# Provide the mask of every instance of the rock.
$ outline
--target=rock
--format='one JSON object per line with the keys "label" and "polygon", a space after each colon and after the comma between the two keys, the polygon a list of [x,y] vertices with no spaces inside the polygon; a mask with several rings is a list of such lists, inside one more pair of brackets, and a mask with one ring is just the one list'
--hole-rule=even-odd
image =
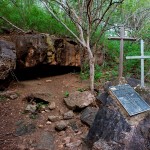
{"label": "rock", "polygon": [[[133,78],[126,78],[126,80],[123,76],[120,81],[122,85],[123,84],[129,84],[130,86],[135,87],[140,84],[140,80]],[[109,91],[109,87],[111,86],[115,86],[119,84],[119,80],[117,79],[115,79],[111,81],[107,81],[104,85],[104,89],[107,93]]]}
{"label": "rock", "polygon": [[11,70],[14,70],[16,67],[16,54],[15,45],[11,42],[6,41],[2,40],[0,40],[0,80],[3,80],[7,78]]}
{"label": "rock", "polygon": [[50,110],[52,110],[56,108],[56,106],[55,102],[51,102],[49,106],[48,106]]}
{"label": "rock", "polygon": [[77,125],[76,121],[71,121],[70,120],[69,125],[75,133],[78,133],[79,129],[78,125]]}
{"label": "rock", "polygon": [[45,123],[48,125],[52,124],[52,122],[48,121]]}
{"label": "rock", "polygon": [[55,150],[55,146],[54,141],[55,137],[54,139],[53,133],[44,131],[41,135],[40,137],[41,137],[39,141],[38,142],[37,149],[42,150]]}
{"label": "rock", "polygon": [[59,116],[48,116],[48,120],[52,122],[55,122],[60,120],[62,118]]}
{"label": "rock", "polygon": [[55,129],[59,131],[65,130],[67,127],[67,123],[64,121],[62,120],[56,124]]}
{"label": "rock", "polygon": [[88,107],[84,109],[81,113],[81,117],[80,118],[82,122],[91,127],[93,122],[94,122],[95,117],[98,111],[98,108],[92,107]]}
{"label": "rock", "polygon": [[99,139],[98,141],[93,144],[92,150],[112,150],[112,148],[106,143],[108,142],[103,141],[105,140]]}
{"label": "rock", "polygon": [[54,41],[54,46],[56,50],[55,53],[56,62],[58,65],[67,66],[79,66],[77,67],[81,66],[81,61],[80,48],[78,44],[72,40],[68,38],[55,38]]}
{"label": "rock", "polygon": [[73,111],[69,111],[65,113],[64,114],[64,119],[66,120],[71,119],[75,116],[74,115]]}
{"label": "rock", "polygon": [[13,100],[18,98],[18,95],[14,93],[15,94],[11,94],[10,96],[10,100],[11,98]]}
{"label": "rock", "polygon": [[37,110],[37,105],[33,104],[28,104],[26,108],[25,107],[25,111],[27,111],[33,113]]}
{"label": "rock", "polygon": [[18,94],[17,94],[13,91],[3,91],[5,92],[0,92],[0,93],[1,98],[5,98],[8,99],[6,98],[13,100],[18,98],[19,97]]}
{"label": "rock", "polygon": [[35,132],[36,126],[33,124],[26,124],[22,123],[18,125],[15,133],[17,136],[21,136],[27,134],[31,134],[29,133]]}
{"label": "rock", "polygon": [[46,83],[51,82],[53,81],[51,80],[46,80]]}
{"label": "rock", "polygon": [[63,130],[59,132],[58,135],[61,136],[66,136],[66,132]]}
{"label": "rock", "polygon": [[95,99],[94,94],[93,96],[90,92],[86,91],[82,92],[77,91],[68,95],[70,96],[66,98],[64,98],[64,100],[69,109],[75,110],[76,109],[82,109],[88,106],[95,101]]}
{"label": "rock", "polygon": [[71,137],[65,137],[63,140],[64,144],[69,144],[71,140]]}
{"label": "rock", "polygon": [[104,96],[98,96],[102,98],[106,97],[105,102],[99,109],[99,110],[91,127],[87,136],[85,140],[87,144],[96,149],[98,148],[96,147],[105,147],[104,149],[108,149],[116,150],[114,149],[125,150],[133,150],[131,149],[142,150],[149,149],[150,141],[150,113],[146,112],[130,117],[125,113],[124,112],[124,108],[121,107],[114,98],[113,96],[113,98],[109,95],[107,94]]}
{"label": "rock", "polygon": [[39,128],[43,128],[44,126],[40,124],[41,125],[38,125]]}
{"label": "rock", "polygon": [[68,38],[57,38],[48,34],[27,34],[25,35],[19,35],[11,36],[12,43],[13,42],[14,42],[16,46],[17,56],[17,66],[20,68],[25,68],[32,67],[36,66],[40,64],[61,65],[64,66],[80,66],[81,64],[80,49],[78,44]]}
{"label": "rock", "polygon": [[49,103],[51,100],[51,94],[47,93],[43,93],[45,92],[41,93],[32,93],[30,94],[26,97],[24,98],[27,99],[28,102],[32,102],[45,104],[49,104]]}
{"label": "rock", "polygon": [[77,140],[77,141],[70,143],[66,144],[66,148],[67,147],[71,150],[77,149],[77,147],[79,147],[81,145],[82,141],[81,140]]}
{"label": "rock", "polygon": [[130,86],[135,87],[140,84],[140,80],[133,78],[127,78],[127,82]]}

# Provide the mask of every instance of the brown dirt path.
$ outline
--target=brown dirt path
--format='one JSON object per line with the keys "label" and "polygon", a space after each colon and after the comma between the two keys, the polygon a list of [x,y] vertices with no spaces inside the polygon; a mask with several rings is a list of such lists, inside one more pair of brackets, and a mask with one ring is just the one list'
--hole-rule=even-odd
{"label": "brown dirt path", "polygon": [[[0,102],[0,149],[3,150],[38,150],[37,145],[39,144],[39,140],[44,132],[48,132],[52,134],[54,138],[55,148],[57,150],[63,150],[68,149],[64,145],[64,141],[65,137],[71,137],[71,142],[81,140],[83,136],[87,133],[88,129],[87,125],[82,124],[80,120],[80,113],[75,111],[75,117],[72,121],[76,123],[78,126],[79,131],[76,134],[70,127],[65,130],[67,131],[56,132],[54,128],[55,124],[56,123],[46,124],[49,115],[61,115],[69,110],[65,105],[63,101],[65,91],[69,93],[77,91],[79,89],[88,89],[88,85],[89,85],[88,81],[80,81],[79,75],[70,73],[64,75],[42,78],[35,80],[24,81],[17,83],[12,83],[8,90],[16,92],[19,96],[17,99],[13,100],[8,99],[4,101]],[[27,102],[23,100],[26,96],[34,92],[39,93],[49,93],[51,96],[51,100],[56,103],[56,109],[45,112],[39,113],[37,119],[31,119],[29,114],[23,114],[25,107],[26,109]],[[20,136],[15,135],[17,128],[21,123],[35,125],[35,132],[31,132]],[[79,149],[82,149],[80,145]]]}

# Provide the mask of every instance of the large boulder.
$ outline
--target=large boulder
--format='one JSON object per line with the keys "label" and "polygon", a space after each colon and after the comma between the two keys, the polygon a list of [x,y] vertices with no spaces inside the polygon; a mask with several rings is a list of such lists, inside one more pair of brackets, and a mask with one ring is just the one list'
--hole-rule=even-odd
{"label": "large boulder", "polygon": [[23,68],[32,67],[36,66],[40,64],[59,65],[64,66],[77,66],[79,67],[81,65],[80,60],[80,54],[79,45],[75,42],[71,40],[68,38],[57,38],[48,34],[27,34],[25,35],[15,35],[11,37],[11,41],[13,41],[14,42],[16,46],[17,60],[17,64],[18,68]]}
{"label": "large boulder", "polygon": [[3,80],[7,78],[11,70],[15,69],[16,65],[16,54],[15,47],[14,43],[2,40],[0,40],[0,80]]}
{"label": "large boulder", "polygon": [[[112,95],[107,93],[104,93],[97,97],[98,100],[102,102],[98,112],[86,138],[87,142],[92,147],[94,147],[90,149],[97,150],[110,150],[108,149],[115,150],[135,150],[133,149],[140,150],[149,150],[150,148],[150,112],[148,111],[131,117],[125,113],[125,111],[120,105],[119,106],[117,101]],[[150,91],[147,91],[143,90],[140,94],[145,96],[146,92],[148,95]],[[150,98],[144,99],[148,102],[150,102]]]}
{"label": "large boulder", "polygon": [[82,109],[88,106],[94,102],[95,100],[94,94],[93,96],[89,91],[87,91],[81,92],[77,91],[68,95],[70,96],[66,98],[64,98],[64,100],[68,108],[73,110],[78,109]]}

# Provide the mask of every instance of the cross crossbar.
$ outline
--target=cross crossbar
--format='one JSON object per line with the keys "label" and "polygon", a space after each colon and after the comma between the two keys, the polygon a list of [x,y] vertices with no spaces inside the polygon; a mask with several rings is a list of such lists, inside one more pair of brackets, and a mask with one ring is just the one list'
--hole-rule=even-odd
{"label": "cross crossbar", "polygon": [[132,38],[124,37],[123,38],[119,37],[109,37],[108,40],[119,40],[123,39],[125,41],[136,41],[136,38]]}
{"label": "cross crossbar", "polygon": [[145,59],[150,58],[150,56],[127,56],[126,59]]}

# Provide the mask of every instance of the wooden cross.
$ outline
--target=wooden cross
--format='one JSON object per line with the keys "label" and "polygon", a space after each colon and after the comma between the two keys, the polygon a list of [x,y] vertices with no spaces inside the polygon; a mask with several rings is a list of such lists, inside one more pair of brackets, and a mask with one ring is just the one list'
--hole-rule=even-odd
{"label": "wooden cross", "polygon": [[120,51],[119,66],[119,79],[122,78],[123,70],[123,52],[124,42],[123,44],[124,40],[127,41],[134,41],[137,39],[133,38],[125,37],[124,33],[125,31],[124,30],[124,26],[120,26],[120,37],[110,37],[107,39],[112,40],[120,40]]}
{"label": "wooden cross", "polygon": [[126,59],[141,59],[141,87],[144,87],[144,59],[150,58],[150,56],[144,56],[144,43],[142,39],[141,42],[141,56],[127,56]]}

